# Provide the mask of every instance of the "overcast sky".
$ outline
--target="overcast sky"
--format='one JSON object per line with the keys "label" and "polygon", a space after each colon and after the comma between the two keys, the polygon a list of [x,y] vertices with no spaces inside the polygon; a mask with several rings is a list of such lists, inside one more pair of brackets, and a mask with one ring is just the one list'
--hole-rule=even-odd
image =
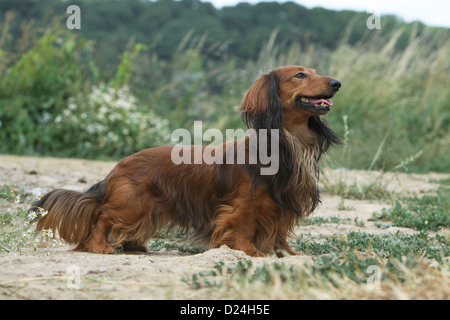
{"label": "overcast sky", "polygon": [[[418,20],[428,25],[435,26],[441,26],[450,28],[450,0],[360,0],[291,0],[308,8],[312,8],[318,6],[335,10],[342,10],[347,9],[366,12],[374,9],[378,11],[382,14],[395,14],[406,22],[410,22]],[[230,5],[234,5],[240,2],[258,3],[264,1],[275,1],[273,0],[207,0],[219,8]],[[278,1],[282,3],[287,1]]]}

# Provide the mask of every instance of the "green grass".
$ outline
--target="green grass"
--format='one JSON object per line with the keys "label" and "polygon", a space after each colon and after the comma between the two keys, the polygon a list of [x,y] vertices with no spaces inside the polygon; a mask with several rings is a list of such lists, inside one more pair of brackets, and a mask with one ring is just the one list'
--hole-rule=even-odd
{"label": "green grass", "polygon": [[274,277],[279,277],[283,282],[290,281],[295,281],[297,276],[293,266],[287,266],[283,263],[272,263],[268,264],[264,263],[257,264],[251,260],[242,260],[231,266],[221,261],[215,265],[213,270],[203,272],[195,273],[190,277],[183,278],[182,280],[187,283],[192,285],[197,288],[204,287],[222,287],[224,282],[214,277],[225,275],[229,278],[227,279],[236,281],[241,285],[248,283],[250,284],[258,282],[266,285],[270,284],[274,281]]}
{"label": "green grass", "polygon": [[375,181],[371,183],[359,183],[355,182],[349,185],[347,182],[342,179],[334,183],[332,183],[326,179],[326,176],[322,181],[322,185],[321,189],[324,193],[332,195],[338,195],[344,199],[363,200],[382,200],[387,201],[391,199],[395,196],[395,193],[387,190],[385,186],[381,182],[381,177]]}
{"label": "green grass", "polygon": [[[450,67],[449,61],[450,45],[446,35],[432,40],[423,34],[411,37],[405,51],[395,52],[394,45],[403,32],[399,30],[392,34],[390,39],[378,39],[352,47],[343,45],[336,49],[332,56],[327,72],[343,82],[342,88],[333,100],[336,107],[327,117],[339,134],[344,137],[344,125],[342,118],[347,115],[347,125],[349,129],[347,149],[343,148],[331,152],[330,161],[349,168],[396,170],[406,170],[426,172],[432,170],[447,172],[450,167],[450,159],[446,154],[445,144],[450,134],[448,130],[450,119],[449,106],[449,91],[443,88],[450,86],[450,78],[446,75]],[[432,46],[436,45],[435,50],[424,44],[428,42]],[[429,61],[422,65],[420,61]]]}
{"label": "green grass", "polygon": [[261,263],[251,260],[242,260],[230,266],[220,261],[212,270],[195,273],[188,277],[183,278],[182,281],[197,289],[208,288],[225,292],[228,297],[232,296],[255,297],[259,299],[284,299],[307,298],[311,295],[320,293],[320,297],[334,291],[337,296],[351,298],[362,298],[353,292],[346,295],[340,292],[349,288],[368,291],[374,290],[368,286],[374,281],[374,276],[379,281],[377,285],[385,290],[392,286],[408,286],[412,280],[423,277],[423,272],[438,273],[440,277],[445,277],[447,267],[442,267],[432,270],[427,264],[420,260],[409,258],[399,260],[394,258],[383,260],[376,256],[363,257],[358,251],[349,251],[338,254],[332,254],[316,257],[313,263],[300,266],[289,265],[282,262]]}
{"label": "green grass", "polygon": [[450,187],[450,177],[448,178],[447,178],[436,181],[431,180],[430,182],[432,183],[436,183],[436,182],[444,186]]}
{"label": "green grass", "polygon": [[[439,235],[432,237],[425,233],[410,235],[400,233],[381,235],[373,235],[356,232],[352,232],[343,237],[327,236],[320,236],[316,237],[304,236],[299,237],[293,247],[300,251],[313,256],[313,261],[300,266],[278,262],[267,262],[248,259],[239,261],[232,265],[221,262],[215,265],[214,269],[193,274],[181,280],[196,289],[207,288],[225,291],[228,297],[232,291],[233,296],[256,297],[260,299],[268,299],[279,298],[283,299],[308,298],[317,290],[324,294],[332,292],[341,297],[345,296],[341,291],[350,288],[357,290],[366,290],[365,294],[372,290],[369,285],[374,281],[374,276],[378,277],[375,284],[385,287],[385,294],[389,288],[403,286],[408,287],[411,281],[424,278],[429,274],[436,273],[445,278],[447,273],[450,269],[444,261],[450,254],[450,244],[448,238]],[[431,269],[423,259],[434,259],[441,263],[437,269]],[[348,297],[360,298],[356,293],[348,293]],[[434,285],[439,286],[439,282]]]}
{"label": "green grass", "polygon": [[168,250],[175,250],[180,252],[194,254],[204,252],[205,248],[193,245],[186,243],[185,238],[180,238],[176,239],[165,236],[162,238],[153,239],[148,243],[148,247],[150,251],[159,251],[163,249]]}
{"label": "green grass", "polygon": [[321,225],[325,223],[344,224],[352,224],[353,219],[347,218],[342,218],[338,216],[334,216],[330,217],[311,217],[301,221],[299,225],[305,226],[314,225]]}
{"label": "green grass", "polygon": [[449,239],[442,235],[431,236],[424,232],[409,235],[401,232],[383,234],[379,235],[375,235],[362,232],[351,232],[345,235],[319,236],[301,235],[292,243],[292,247],[296,250],[305,254],[315,256],[327,254],[337,254],[344,252],[355,250],[368,255],[374,254],[381,258],[395,258],[399,259],[403,256],[409,256],[416,257],[423,256],[429,259],[435,259],[438,261],[442,261],[443,256],[450,256],[450,244]]}
{"label": "green grass", "polygon": [[401,202],[396,200],[393,208],[387,209],[383,209],[381,213],[374,213],[372,219],[372,220],[380,222],[391,221],[394,226],[411,228],[420,231],[438,231],[444,228],[450,228],[450,188],[440,188],[435,195],[426,195],[420,198],[418,197],[413,197],[405,199]]}

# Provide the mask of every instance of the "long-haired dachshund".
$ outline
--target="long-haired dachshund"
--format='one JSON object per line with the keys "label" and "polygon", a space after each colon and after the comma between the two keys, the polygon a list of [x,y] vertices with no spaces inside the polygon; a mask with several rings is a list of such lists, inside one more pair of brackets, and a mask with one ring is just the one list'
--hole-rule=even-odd
{"label": "long-haired dachshund", "polygon": [[[322,154],[333,144],[339,144],[340,140],[320,117],[328,112],[332,103],[329,99],[339,90],[341,83],[329,77],[316,75],[315,70],[297,66],[277,69],[260,76],[245,95],[241,106],[242,120],[258,134],[264,128],[269,138],[276,130],[279,156],[278,170],[275,174],[261,175],[261,169],[268,165],[258,160],[253,163],[235,164],[223,163],[203,164],[187,163],[176,164],[171,160],[172,146],[158,147],[144,150],[120,161],[104,180],[96,184],[84,193],[60,189],[49,192],[32,206],[46,209],[49,214],[37,218],[37,230],[53,229],[65,242],[76,246],[74,250],[98,253],[113,253],[119,244],[127,251],[147,251],[146,242],[159,228],[179,226],[192,235],[193,239],[200,240],[211,248],[224,244],[233,249],[240,250],[251,256],[263,256],[274,251],[280,257],[286,253],[297,254],[288,246],[287,237],[291,235],[297,221],[309,215],[319,203],[318,180],[318,162]],[[237,151],[250,152],[249,136],[220,145],[225,157],[230,145]]]}

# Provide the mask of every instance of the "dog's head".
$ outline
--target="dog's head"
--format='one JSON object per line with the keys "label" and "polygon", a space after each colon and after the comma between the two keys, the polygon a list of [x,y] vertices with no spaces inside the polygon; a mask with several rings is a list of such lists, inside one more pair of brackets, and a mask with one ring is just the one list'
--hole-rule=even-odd
{"label": "dog's head", "polygon": [[241,115],[244,122],[247,126],[257,129],[280,129],[280,140],[283,140],[284,130],[301,137],[306,141],[315,136],[315,142],[319,147],[318,157],[332,145],[342,143],[335,133],[331,130],[325,121],[321,120],[320,116],[329,112],[332,105],[331,99],[341,86],[340,82],[330,77],[317,75],[314,70],[298,66],[277,69],[260,76],[246,93],[241,105]]}
{"label": "dog's head", "polygon": [[[256,80],[245,96],[242,102],[241,109],[243,118],[247,125],[251,125],[255,128],[260,127],[259,118],[263,115],[271,121],[278,117],[280,121],[278,129],[282,127],[292,129],[303,124],[308,123],[308,119],[312,116],[320,116],[329,112],[330,108],[333,104],[330,99],[334,96],[341,86],[339,81],[327,76],[321,76],[317,74],[315,70],[299,66],[294,66],[277,69],[262,75]],[[272,123],[271,128],[275,128],[276,124]]]}
{"label": "dog's head", "polygon": [[341,86],[340,82],[327,76],[318,76],[315,70],[302,67],[289,67],[275,70],[274,72],[279,79],[279,93],[283,108],[296,110],[303,113],[313,115],[322,115],[327,113],[332,105],[331,99]]}

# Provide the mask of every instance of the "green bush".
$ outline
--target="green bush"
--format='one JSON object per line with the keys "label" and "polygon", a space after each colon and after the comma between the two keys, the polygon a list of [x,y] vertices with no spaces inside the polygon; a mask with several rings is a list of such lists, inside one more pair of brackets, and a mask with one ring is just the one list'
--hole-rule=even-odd
{"label": "green bush", "polygon": [[85,40],[77,38],[69,33],[55,29],[44,34],[29,51],[23,54],[17,62],[1,71],[0,88],[0,152],[6,153],[31,154],[58,154],[61,149],[61,144],[58,137],[54,135],[53,120],[66,109],[68,98],[86,90],[87,85],[85,79],[90,75],[89,64],[85,64],[91,52],[91,44]]}
{"label": "green bush", "polygon": [[141,47],[137,45],[130,58],[128,52],[124,53],[123,58],[115,78],[111,80],[111,86],[100,82],[97,69],[91,57],[92,43],[74,36],[72,33],[55,28],[47,31],[30,50],[25,53],[9,68],[2,70],[4,75],[0,81],[0,152],[7,153],[62,156],[88,158],[118,158],[129,155],[142,149],[168,143],[171,139],[167,121],[158,116],[138,99],[133,94],[127,85],[130,80],[131,73],[130,60],[138,54]]}
{"label": "green bush", "polygon": [[[53,130],[53,136],[57,137],[62,149],[66,148],[69,156],[91,158],[106,157],[119,158],[143,149],[160,145],[170,141],[170,132],[168,128],[168,121],[157,116],[152,110],[140,111],[144,108],[130,91],[128,87],[122,87],[117,90],[106,85],[93,86],[91,93],[85,95],[80,93],[67,99],[68,104],[66,109],[54,119]],[[72,144],[71,148],[66,147]]]}

